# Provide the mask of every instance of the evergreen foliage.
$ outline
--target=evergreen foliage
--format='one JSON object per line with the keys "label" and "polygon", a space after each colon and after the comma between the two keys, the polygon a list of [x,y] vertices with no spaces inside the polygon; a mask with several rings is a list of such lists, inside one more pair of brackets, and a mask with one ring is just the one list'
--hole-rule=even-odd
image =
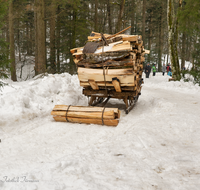
{"label": "evergreen foliage", "polygon": [[179,11],[179,16],[180,28],[182,32],[184,32],[192,39],[193,45],[190,49],[192,58],[192,63],[193,65],[191,70],[185,71],[181,71],[183,72],[183,76],[185,77],[185,73],[189,74],[193,76],[194,83],[198,83],[200,86],[200,53],[199,55],[200,49],[200,43],[199,39],[200,35],[200,1],[198,0],[185,0],[183,8]]}
{"label": "evergreen foliage", "polygon": [[[164,60],[171,64],[169,57],[167,18],[167,0],[100,0],[44,0],[44,5],[45,13],[44,17],[45,25],[45,46],[46,54],[44,59],[46,68],[45,72],[55,73],[68,72],[71,74],[76,74],[76,67],[69,49],[84,46],[87,41],[87,37],[92,31],[113,34],[118,31],[131,25],[133,27],[125,33],[136,35],[144,35],[144,47],[152,52],[146,56],[145,63],[155,64],[160,72]],[[196,72],[196,76],[198,76],[199,70],[199,58],[198,52],[200,52],[199,42],[200,34],[200,0],[184,0],[177,15],[178,5],[178,0],[174,1],[175,11],[175,15],[178,20],[178,25],[174,42],[178,48],[177,56],[181,61],[181,68],[183,68],[185,61],[189,61],[193,63],[193,67],[191,74]],[[37,64],[37,45],[36,41],[37,31],[36,29],[35,0],[14,0],[13,8],[14,38],[16,58],[16,63],[25,57],[31,56],[35,56],[35,61]],[[3,62],[5,67],[1,71],[5,71],[8,65],[8,53],[7,48],[9,40],[8,36],[9,32],[8,28],[9,24],[7,16],[8,14],[8,1],[0,0],[0,37],[1,39],[0,43]],[[198,77],[194,77],[196,82]]]}
{"label": "evergreen foliage", "polygon": [[[8,70],[9,66],[8,51],[8,45],[5,41],[5,40],[0,37],[0,88],[6,83],[3,83],[1,80],[1,79],[8,78],[8,73],[9,75]],[[1,36],[2,32],[1,27],[2,29],[4,17],[6,13],[8,5],[7,2],[0,0],[0,5],[1,3],[0,10],[0,36]]]}

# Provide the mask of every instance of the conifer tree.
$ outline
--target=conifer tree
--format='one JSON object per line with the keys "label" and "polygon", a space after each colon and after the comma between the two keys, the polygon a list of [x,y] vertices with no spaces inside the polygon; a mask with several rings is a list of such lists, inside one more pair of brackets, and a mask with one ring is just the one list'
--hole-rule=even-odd
{"label": "conifer tree", "polygon": [[[8,73],[9,65],[8,53],[8,48],[7,48],[8,46],[4,39],[0,37],[0,79],[1,79],[8,78],[8,77],[9,71]],[[1,3],[0,10],[0,36],[2,36],[2,30],[1,30],[3,25],[4,17],[7,13],[8,7],[8,3],[4,1],[0,0],[0,5]],[[0,80],[0,88],[5,84]]]}
{"label": "conifer tree", "polygon": [[192,69],[188,71],[181,71],[183,72],[183,76],[185,76],[184,73],[186,73],[186,72],[192,75],[194,79],[194,83],[198,83],[200,86],[200,53],[199,55],[200,49],[200,44],[199,40],[200,36],[200,20],[199,22],[200,14],[200,1],[198,0],[185,0],[183,3],[184,5],[182,9],[179,13],[179,17],[180,29],[184,38],[184,35],[186,35],[191,39],[192,43],[190,47],[189,51],[191,51],[192,59],[191,59],[193,66],[192,64]]}

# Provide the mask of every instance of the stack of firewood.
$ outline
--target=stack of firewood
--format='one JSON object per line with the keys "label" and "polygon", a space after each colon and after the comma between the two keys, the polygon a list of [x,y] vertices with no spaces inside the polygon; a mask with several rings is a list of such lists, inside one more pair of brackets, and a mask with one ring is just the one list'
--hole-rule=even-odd
{"label": "stack of firewood", "polygon": [[143,63],[145,59],[144,55],[149,53],[149,50],[145,50],[143,45],[142,36],[138,35],[132,35],[118,34],[114,35],[95,33],[97,32],[92,32],[90,36],[88,36],[88,41],[84,47],[75,48],[70,50],[73,56],[74,61],[77,66],[78,76],[80,82],[80,86],[84,87],[86,89],[96,90],[107,89],[111,89],[117,91],[115,92],[131,91],[137,96],[140,94],[142,81]]}
{"label": "stack of firewood", "polygon": [[112,126],[117,126],[119,122],[120,114],[120,110],[119,112],[118,108],[110,108],[94,107],[74,106],[60,105],[56,105],[53,109],[51,113],[52,114],[55,121],[59,121],[68,122],[77,123],[96,124]]}

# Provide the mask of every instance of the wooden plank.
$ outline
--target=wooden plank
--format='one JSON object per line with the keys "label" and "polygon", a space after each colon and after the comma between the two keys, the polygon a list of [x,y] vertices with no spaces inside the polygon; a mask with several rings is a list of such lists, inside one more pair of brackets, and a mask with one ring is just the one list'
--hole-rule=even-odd
{"label": "wooden plank", "polygon": [[[117,92],[114,90],[110,90],[109,92],[108,90],[109,96],[114,97],[112,96],[116,97],[120,97],[118,98],[125,97],[130,97],[128,96],[132,97],[135,96],[135,93],[131,91],[132,92]],[[108,96],[105,92],[105,90],[100,90],[96,91],[85,89],[83,89],[83,94],[87,95],[88,96],[95,95],[99,97],[102,96],[102,97],[106,97]]]}
{"label": "wooden plank", "polygon": [[99,88],[97,84],[94,80],[88,80],[89,83],[93,90],[99,90]]}
{"label": "wooden plank", "polygon": [[117,92],[121,92],[120,82],[118,78],[116,77],[112,79],[112,83],[116,91]]}
{"label": "wooden plank", "polygon": [[[76,123],[94,124],[102,125],[102,120],[100,119],[92,119],[76,118],[69,117],[67,118],[69,122]],[[119,120],[113,119],[105,119],[103,120],[104,124],[104,125],[111,126],[117,126],[119,122]],[[66,117],[56,116],[54,117],[53,117],[55,121],[58,121],[67,122]]]}
{"label": "wooden plank", "polygon": [[[136,80],[136,76],[134,79],[135,80],[129,83],[122,83],[120,82],[121,87],[131,87],[135,85],[135,82],[134,81]],[[80,81],[80,86],[85,87],[87,87],[91,85],[86,81]],[[99,88],[100,87],[104,87],[105,86],[105,82],[103,81],[97,82],[99,81],[95,81]],[[106,82],[106,86],[109,87],[114,87],[112,83],[113,82]]]}
{"label": "wooden plank", "polygon": [[[121,85],[121,90],[124,91],[134,91],[135,90],[134,86],[128,86],[122,87]],[[106,87],[110,90],[114,90],[115,89],[114,86]],[[104,90],[103,89],[105,90],[105,87],[99,87],[100,90]],[[87,88],[87,87],[86,86],[86,88]]]}
{"label": "wooden plank", "polygon": [[[96,107],[90,106],[92,107],[88,106],[90,107],[86,106],[70,106],[70,108],[68,109],[69,106],[67,105],[55,105],[53,109],[53,111],[63,111],[61,110],[66,111],[66,110],[71,111],[78,111],[82,112],[80,111],[87,112],[99,112],[103,113],[102,112],[104,108],[100,107]],[[120,110],[117,108],[105,108],[104,112],[105,111],[106,112],[111,111],[115,111],[113,112],[118,115],[117,116],[116,118],[120,118],[118,117]]]}
{"label": "wooden plank", "polygon": [[[116,77],[120,80],[121,84],[133,84],[135,79],[135,74],[131,74],[133,75],[105,75],[105,81],[110,82],[112,82],[112,78]],[[93,80],[98,83],[99,82],[103,82],[104,80],[104,76],[102,75],[86,74],[78,74],[79,81],[87,82],[89,80]]]}
{"label": "wooden plank", "polygon": [[123,42],[123,43],[115,45],[109,50],[105,52],[119,51],[126,50],[130,50],[131,52],[132,49],[132,45],[131,47],[130,42],[126,41]]}
{"label": "wooden plank", "polygon": [[139,42],[138,41],[139,36],[137,35],[126,35],[122,36],[123,41],[135,42]]}
{"label": "wooden plank", "polygon": [[[106,70],[106,75],[133,75],[133,69],[131,68],[126,68],[124,69],[110,69]],[[83,75],[81,74],[86,75],[103,75],[103,69],[97,69],[83,68],[79,67],[78,70],[78,74]]]}
{"label": "wooden plank", "polygon": [[[102,112],[87,112],[81,111],[83,112],[77,111],[68,111],[67,113],[67,117],[82,118],[100,119],[102,118]],[[109,110],[111,111],[104,111],[103,118],[106,119],[115,119],[115,115],[113,110]],[[66,117],[66,111],[53,111],[52,110],[51,115],[58,116],[62,116]]]}

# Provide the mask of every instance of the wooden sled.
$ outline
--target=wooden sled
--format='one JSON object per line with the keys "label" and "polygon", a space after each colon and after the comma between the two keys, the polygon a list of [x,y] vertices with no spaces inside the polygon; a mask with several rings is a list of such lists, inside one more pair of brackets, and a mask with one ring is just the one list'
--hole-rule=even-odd
{"label": "wooden sled", "polygon": [[88,101],[89,106],[99,106],[103,107],[106,106],[107,102],[112,98],[117,99],[122,99],[124,102],[126,107],[125,110],[126,114],[127,114],[131,111],[138,100],[138,99],[141,94],[140,90],[137,94],[137,91],[116,92],[116,90],[109,89],[105,90],[94,90],[91,88],[84,88],[83,90],[83,94],[88,97],[89,101],[89,103]]}

